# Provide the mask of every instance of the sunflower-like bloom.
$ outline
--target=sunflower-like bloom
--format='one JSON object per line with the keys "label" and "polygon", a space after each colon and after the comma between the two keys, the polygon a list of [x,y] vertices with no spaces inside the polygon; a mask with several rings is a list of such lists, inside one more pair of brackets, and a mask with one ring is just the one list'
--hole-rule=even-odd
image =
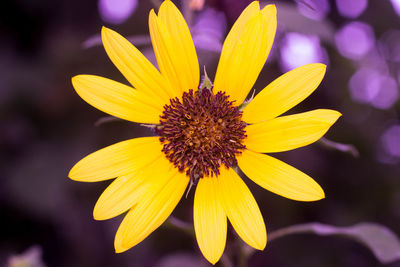
{"label": "sunflower-like bloom", "polygon": [[115,241],[115,252],[126,251],[146,238],[168,218],[184,194],[189,184],[196,186],[193,211],[194,228],[199,248],[207,260],[214,264],[219,260],[225,248],[228,219],[239,236],[249,245],[263,251],[267,238],[265,224],[256,201],[246,185],[235,170],[239,167],[246,176],[263,188],[290,199],[302,201],[314,201],[324,198],[324,192],[314,180],[302,172],[264,153],[287,151],[313,143],[323,136],[341,114],[337,111],[320,109],[292,115],[279,116],[312,94],[320,83],[325,73],[326,66],[318,63],[303,66],[286,73],[268,85],[246,105],[241,105],[253,86],[267,58],[275,36],[277,22],[275,5],[269,5],[260,10],[259,2],[252,2],[243,12],[231,29],[224,43],[212,89],[199,88],[200,72],[196,52],[189,29],[178,9],[171,1],[167,0],[162,3],[157,16],[152,9],[149,16],[150,34],[159,69],[155,67],[128,41],[116,32],[102,27],[102,41],[109,58],[129,82],[131,86],[101,77],[90,75],[79,75],[72,78],[73,87],[83,99],[100,110],[117,117],[134,122],[154,125],[155,136],[131,139],[109,146],[89,155],[77,163],[69,173],[70,179],[87,182],[93,182],[116,178],[101,195],[95,206],[93,214],[96,220],[105,220],[127,212],[116,234]]}

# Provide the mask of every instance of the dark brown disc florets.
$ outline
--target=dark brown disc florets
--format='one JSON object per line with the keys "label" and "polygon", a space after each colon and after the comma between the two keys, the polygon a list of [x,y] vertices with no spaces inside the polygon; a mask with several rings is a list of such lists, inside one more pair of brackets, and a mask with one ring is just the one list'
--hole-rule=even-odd
{"label": "dark brown disc florets", "polygon": [[170,100],[170,105],[165,105],[163,113],[160,117],[160,126],[158,126],[156,132],[160,135],[160,140],[163,145],[163,151],[168,159],[181,171],[185,171],[195,184],[199,178],[206,176],[220,175],[219,169],[222,164],[228,167],[236,166],[237,162],[235,155],[240,154],[245,147],[242,142],[245,137],[245,130],[246,124],[241,120],[242,112],[228,100],[228,96],[223,92],[219,92],[215,94],[210,90],[206,89],[202,89],[195,92],[192,90],[184,93],[181,101],[177,98]]}

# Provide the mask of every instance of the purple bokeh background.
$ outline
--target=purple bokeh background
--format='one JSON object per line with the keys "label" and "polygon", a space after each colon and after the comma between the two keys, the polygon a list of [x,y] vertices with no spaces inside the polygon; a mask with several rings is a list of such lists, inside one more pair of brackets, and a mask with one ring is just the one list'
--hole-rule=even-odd
{"label": "purple bokeh background", "polygon": [[[95,74],[127,83],[105,54],[100,42],[99,34],[103,24],[127,37],[155,64],[155,58],[148,36],[148,15],[151,8],[157,9],[158,0],[88,0],[32,1],[5,1],[0,10],[0,119],[1,170],[0,191],[0,266],[4,266],[11,257],[22,253],[33,246],[42,253],[42,260],[46,266],[158,266],[208,266],[198,249],[195,239],[175,230],[163,226],[139,245],[122,254],[114,254],[113,239],[122,217],[100,222],[92,219],[92,210],[97,198],[110,182],[80,183],[67,179],[68,170],[82,157],[105,146],[131,138],[151,135],[152,131],[137,124],[125,122],[114,122],[95,126],[95,122],[105,114],[88,105],[73,90],[70,80],[76,74]],[[352,144],[359,149],[359,158],[334,150],[329,150],[317,143],[297,150],[274,155],[310,175],[324,188],[327,198],[321,201],[310,203],[295,202],[266,191],[245,179],[258,202],[269,232],[289,225],[314,221],[341,226],[350,225],[363,221],[371,221],[385,225],[400,236],[400,120],[399,116],[400,50],[400,0],[309,0],[293,1],[278,0],[259,3],[276,3],[278,15],[278,30],[270,56],[253,88],[257,92],[286,71],[308,63],[320,62],[328,65],[327,73],[318,90],[288,113],[302,112],[319,108],[329,108],[341,111],[343,116],[327,134],[327,138],[336,142]],[[345,239],[307,235],[286,237],[269,243],[265,251],[256,253],[249,261],[249,266],[381,266],[371,253],[361,245]],[[224,38],[240,12],[251,1],[245,0],[207,0],[194,11],[190,10],[189,2],[174,0],[191,22],[190,27],[197,50],[201,71],[205,65],[209,76],[213,79]],[[183,199],[173,215],[192,224],[193,193]],[[227,253],[234,253],[236,244],[229,229]],[[399,261],[385,266],[400,266]]]}

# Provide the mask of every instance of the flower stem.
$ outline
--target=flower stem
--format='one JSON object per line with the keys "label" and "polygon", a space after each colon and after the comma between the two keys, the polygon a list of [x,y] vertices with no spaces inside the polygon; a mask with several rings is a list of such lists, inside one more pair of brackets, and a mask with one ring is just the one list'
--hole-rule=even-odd
{"label": "flower stem", "polygon": [[168,227],[175,229],[180,230],[187,234],[191,236],[194,236],[194,232],[192,226],[189,224],[173,216],[170,216],[168,220],[166,221],[165,225]]}
{"label": "flower stem", "polygon": [[248,253],[246,253],[245,246],[245,244],[241,241],[239,237],[237,237],[238,245],[238,266],[241,267],[246,267],[248,266],[247,262],[250,254]]}
{"label": "flower stem", "polygon": [[359,152],[355,146],[351,144],[345,144],[337,142],[335,142],[324,137],[323,137],[317,142],[321,145],[329,149],[332,149],[337,150],[342,152],[347,153],[351,155],[356,158],[360,157],[359,156]]}

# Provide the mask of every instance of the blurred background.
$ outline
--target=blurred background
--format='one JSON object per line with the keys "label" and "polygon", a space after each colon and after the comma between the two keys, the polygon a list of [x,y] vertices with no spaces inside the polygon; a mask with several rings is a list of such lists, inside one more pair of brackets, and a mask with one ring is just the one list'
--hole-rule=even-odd
{"label": "blurred background", "polygon": [[[113,239],[122,216],[106,221],[94,221],[92,211],[96,200],[110,182],[80,183],[66,178],[70,168],[84,156],[108,145],[131,138],[152,135],[151,131],[136,124],[120,121],[97,123],[106,115],[85,103],[75,92],[71,84],[71,77],[78,74],[95,74],[128,83],[108,59],[99,39],[101,26],[105,25],[127,37],[155,64],[148,33],[148,12],[160,4],[158,0],[61,0],[55,1],[3,0],[0,10],[0,218],[0,266],[208,266],[198,249],[195,239],[180,231],[162,226],[143,242],[123,254],[114,254]],[[360,156],[327,148],[326,144],[317,143],[307,147],[274,155],[312,176],[325,189],[326,199],[312,203],[295,202],[273,194],[245,179],[258,202],[269,232],[294,224],[317,222],[338,226],[349,226],[365,221],[379,223],[400,236],[400,126],[399,113],[400,53],[400,0],[310,0],[292,1],[276,0],[278,16],[278,30],[272,52],[254,87],[257,92],[284,72],[308,63],[321,62],[328,65],[327,74],[318,90],[289,113],[300,112],[318,108],[337,109],[344,114],[325,136],[335,142],[355,145]],[[292,235],[270,242],[264,251],[255,253],[249,260],[249,266],[399,266],[399,261],[382,265],[370,251],[359,243],[341,237],[310,235]],[[209,76],[213,78],[222,44],[228,30],[250,0],[175,0],[189,22],[201,66],[205,65]],[[193,192],[182,200],[173,214],[181,220],[192,223]],[[232,232],[228,238],[227,252],[235,250]],[[28,261],[35,265],[21,265]]]}

